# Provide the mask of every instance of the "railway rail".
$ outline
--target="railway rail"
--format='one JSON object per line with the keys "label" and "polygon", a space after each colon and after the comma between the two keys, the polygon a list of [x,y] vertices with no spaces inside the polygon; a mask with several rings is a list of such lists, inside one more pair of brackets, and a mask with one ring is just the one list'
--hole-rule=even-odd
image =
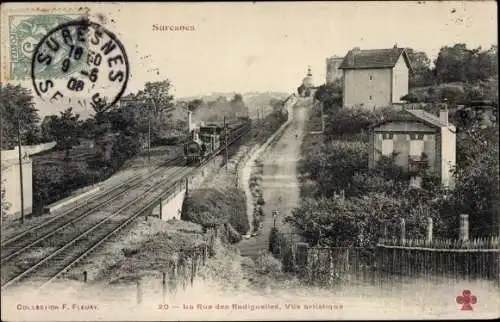
{"label": "railway rail", "polygon": [[[88,222],[77,229],[73,225],[65,228],[70,231],[66,235],[62,234],[53,239],[50,245],[57,244],[57,249],[26,269],[22,268],[10,270],[12,276],[2,277],[9,280],[2,284],[2,290],[28,278],[40,286],[48,284],[75,263],[80,260],[115,233],[138,217],[146,210],[155,205],[157,198],[164,193],[162,189],[165,184],[173,185],[169,190],[179,189],[175,182],[181,180],[183,176],[190,172],[190,168],[179,168],[167,176],[171,178],[161,179],[144,186],[140,193],[136,192],[136,196],[131,198],[123,198],[127,202],[108,205],[106,212],[101,211],[101,216],[93,216]],[[47,241],[49,236],[36,243],[39,244],[43,241]],[[55,236],[51,232],[50,237]]]}
{"label": "railway rail", "polygon": [[155,176],[159,173],[164,170],[164,166],[174,166],[180,164],[182,161],[182,157],[176,157],[176,158],[169,160],[157,167],[150,173],[145,178],[143,174],[135,175],[123,182],[111,188],[94,195],[93,196],[94,199],[88,203],[80,204],[65,211],[61,214],[54,217],[38,225],[29,228],[22,232],[1,241],[2,248],[1,259],[1,263],[4,263],[15,251],[10,249],[18,245],[13,245],[22,238],[23,239],[22,243],[27,245],[29,240],[33,241],[32,235],[36,234],[43,229],[57,229],[73,220],[73,218],[69,218],[69,220],[64,220],[70,217],[78,217],[83,212],[87,214],[92,211],[105,204],[126,191]]}
{"label": "railway rail", "polygon": [[[2,290],[28,279],[32,280],[40,287],[45,287],[89,254],[116,233],[131,223],[143,213],[156,205],[158,198],[165,194],[164,185],[171,185],[166,193],[171,195],[178,187],[180,181],[197,169],[218,155],[224,149],[221,148],[197,168],[186,167],[179,169],[170,175],[170,180],[160,180],[155,183],[146,184],[143,191],[124,203],[110,204],[111,208],[118,207],[105,213],[101,212],[101,216],[89,216],[107,204],[116,201],[123,201],[123,197],[127,195],[126,191],[131,191],[132,186],[137,187],[151,178],[155,178],[159,169],[145,179],[134,178],[112,189],[113,194],[102,193],[105,198],[88,207],[76,207],[76,209],[87,209],[67,220],[62,220],[58,223],[59,218],[67,218],[68,212],[56,217],[45,223],[37,226],[9,239],[2,243],[2,264],[10,263],[12,259],[31,250],[37,245],[52,241],[58,243],[58,248],[35,263],[9,271],[11,276],[4,276],[4,270],[2,265]],[[13,245],[22,238],[30,236],[25,241],[10,249],[4,257],[3,253],[5,248],[4,244]],[[228,146],[241,138],[248,131],[244,131],[230,142],[228,142]],[[42,229],[51,223],[52,230],[47,232]],[[80,221],[88,224],[82,225],[77,229],[75,223]],[[62,234],[66,231],[70,230],[67,235]],[[53,228],[54,222],[57,227]]]}

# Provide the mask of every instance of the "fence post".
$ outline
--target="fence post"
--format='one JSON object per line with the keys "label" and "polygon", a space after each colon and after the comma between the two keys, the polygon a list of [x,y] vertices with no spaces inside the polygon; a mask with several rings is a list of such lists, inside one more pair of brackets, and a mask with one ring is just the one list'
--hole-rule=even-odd
{"label": "fence post", "polygon": [[405,240],[405,219],[403,218],[402,217],[400,222],[401,234],[401,243],[404,244]]}
{"label": "fence post", "polygon": [[162,205],[162,199],[164,198],[160,198],[159,208],[160,206],[159,213],[159,217],[161,221],[163,219],[162,208],[163,208]]}
{"label": "fence post", "polygon": [[178,267],[177,263],[178,261],[177,257],[175,258],[174,259],[173,276],[173,283],[172,287],[174,292],[176,293],[177,289],[178,273]]}
{"label": "fence post", "polygon": [[204,245],[203,250],[203,267],[206,263],[207,251],[207,245]]}
{"label": "fence post", "polygon": [[308,250],[309,246],[308,243],[300,242],[298,243],[297,244],[297,264],[299,271],[299,272],[303,272],[306,269],[307,265],[307,260]]}
{"label": "fence post", "polygon": [[191,272],[190,281],[191,287],[193,286],[194,282],[195,268],[194,257],[192,257],[191,260]]}
{"label": "fence post", "polygon": [[162,275],[162,298],[163,302],[161,303],[165,303],[166,299],[167,289],[167,276],[166,272],[163,272]]}
{"label": "fence post", "polygon": [[427,227],[427,240],[426,240],[428,244],[432,243],[433,235],[433,219],[430,217],[428,217]]}
{"label": "fence post", "polygon": [[466,214],[461,214],[460,217],[460,238],[458,238],[462,241],[468,241],[469,237],[469,224],[468,215]]}
{"label": "fence post", "polygon": [[334,282],[334,276],[335,276],[333,260],[332,249],[328,249],[328,260],[329,280],[329,285],[332,286],[333,286]]}
{"label": "fence post", "polygon": [[137,287],[137,304],[141,304],[142,302],[142,295],[143,297],[142,290],[142,283],[141,278],[139,278],[136,285]]}

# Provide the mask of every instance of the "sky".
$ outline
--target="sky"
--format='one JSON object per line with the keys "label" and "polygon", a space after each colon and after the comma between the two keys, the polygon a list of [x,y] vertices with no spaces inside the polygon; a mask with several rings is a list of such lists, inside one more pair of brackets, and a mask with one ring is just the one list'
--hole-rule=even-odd
{"label": "sky", "polygon": [[[486,49],[497,42],[497,13],[496,3],[492,1],[430,2],[328,2],[228,3],[90,3],[84,5],[90,9],[92,19],[116,34],[123,44],[129,58],[131,76],[125,93],[134,92],[143,87],[145,82],[169,78],[174,86],[174,96],[179,97],[218,92],[278,91],[290,93],[296,90],[310,65],[312,69],[314,81],[317,85],[324,83],[326,70],[326,58],[333,55],[343,56],[354,47],[365,49],[389,48],[396,44],[400,47],[409,47],[426,52],[431,59],[435,59],[441,47],[461,42],[471,47],[481,46]],[[188,31],[154,30],[163,26],[188,26]],[[59,3],[51,6],[61,7],[66,4]],[[25,3],[18,6],[31,6]]]}

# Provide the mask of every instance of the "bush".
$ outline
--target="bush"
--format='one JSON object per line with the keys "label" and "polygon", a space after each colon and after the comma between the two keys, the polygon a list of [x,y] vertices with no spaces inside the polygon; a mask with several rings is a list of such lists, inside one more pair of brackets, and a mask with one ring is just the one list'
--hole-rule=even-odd
{"label": "bush", "polygon": [[420,101],[418,95],[412,92],[410,92],[410,93],[401,97],[401,100],[406,101],[411,103],[415,103]]}
{"label": "bush", "polygon": [[279,232],[276,227],[272,227],[270,232],[269,239],[269,245],[268,249],[270,253],[277,257],[280,253],[280,237]]}
{"label": "bush", "polygon": [[276,275],[280,275],[282,272],[282,265],[280,261],[272,256],[271,254],[267,253],[263,254],[260,254],[258,258],[256,259],[255,264],[256,269],[258,273],[265,274],[270,274],[276,276]]}

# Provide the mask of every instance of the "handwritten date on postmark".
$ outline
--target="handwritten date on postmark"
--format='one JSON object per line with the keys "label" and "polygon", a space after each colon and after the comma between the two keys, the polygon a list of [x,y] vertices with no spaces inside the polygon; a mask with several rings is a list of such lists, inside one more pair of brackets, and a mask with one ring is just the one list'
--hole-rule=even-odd
{"label": "handwritten date on postmark", "polygon": [[45,35],[35,48],[32,59],[31,70],[31,75],[33,86],[38,96],[52,103],[57,102],[67,103],[69,107],[76,102],[85,107],[91,106],[96,112],[104,111],[114,105],[122,95],[126,88],[129,76],[129,64],[126,52],[123,45],[115,35],[98,24],[84,19],[71,21],[61,24]]}

